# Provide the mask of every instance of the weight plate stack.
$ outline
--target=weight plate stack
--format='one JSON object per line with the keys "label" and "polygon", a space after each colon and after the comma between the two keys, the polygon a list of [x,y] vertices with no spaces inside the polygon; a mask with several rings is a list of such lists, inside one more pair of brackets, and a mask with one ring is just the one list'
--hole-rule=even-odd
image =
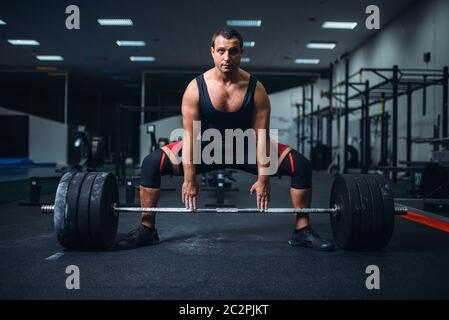
{"label": "weight plate stack", "polygon": [[331,225],[335,242],[340,248],[350,250],[378,250],[383,248],[390,242],[394,227],[394,202],[388,182],[382,176],[376,175],[365,175],[349,174],[347,175],[340,175],[335,178],[332,187],[330,203],[331,207],[338,206],[340,209],[338,214],[331,214]]}

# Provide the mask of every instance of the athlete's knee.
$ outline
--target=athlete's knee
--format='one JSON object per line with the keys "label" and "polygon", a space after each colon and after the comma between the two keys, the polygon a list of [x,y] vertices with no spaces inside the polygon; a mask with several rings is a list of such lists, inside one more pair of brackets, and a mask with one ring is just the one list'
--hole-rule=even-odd
{"label": "athlete's knee", "polygon": [[299,189],[307,189],[312,187],[312,166],[310,160],[296,150],[292,150],[288,156],[291,157],[292,167],[295,170],[292,170],[292,188]]}
{"label": "athlete's knee", "polygon": [[156,169],[159,169],[160,163],[163,155],[163,151],[161,149],[157,149],[149,154],[143,159],[141,167],[141,171],[144,172]]}
{"label": "athlete's knee", "polygon": [[157,149],[143,159],[141,167],[141,179],[140,184],[147,188],[159,188],[160,186],[161,174],[162,176],[161,167],[161,162],[164,154],[161,149]]}

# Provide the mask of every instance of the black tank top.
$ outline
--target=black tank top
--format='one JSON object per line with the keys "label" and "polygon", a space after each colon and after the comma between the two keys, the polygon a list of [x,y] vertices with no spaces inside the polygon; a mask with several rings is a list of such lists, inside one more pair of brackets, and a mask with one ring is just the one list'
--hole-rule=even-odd
{"label": "black tank top", "polygon": [[219,130],[224,137],[225,129],[235,129],[239,128],[244,131],[247,129],[252,127],[253,112],[254,106],[254,94],[257,82],[257,79],[251,74],[246,94],[243,100],[243,103],[237,111],[231,112],[218,111],[214,108],[207,90],[207,86],[204,79],[204,75],[200,74],[196,79],[199,91],[200,114],[201,126],[202,132],[209,128],[214,128]]}

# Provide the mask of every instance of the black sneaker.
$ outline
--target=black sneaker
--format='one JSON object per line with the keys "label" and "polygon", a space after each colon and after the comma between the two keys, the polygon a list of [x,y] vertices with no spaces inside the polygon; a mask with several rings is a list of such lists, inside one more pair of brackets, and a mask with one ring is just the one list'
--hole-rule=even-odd
{"label": "black sneaker", "polygon": [[153,228],[149,228],[141,224],[137,228],[129,232],[126,238],[119,240],[116,244],[116,248],[122,250],[137,248],[142,246],[159,244],[159,239],[157,229]]}
{"label": "black sneaker", "polygon": [[293,231],[291,240],[288,242],[292,246],[297,246],[306,247],[310,248],[314,250],[325,251],[330,251],[334,250],[334,244],[327,240],[322,239],[310,226],[297,230]]}

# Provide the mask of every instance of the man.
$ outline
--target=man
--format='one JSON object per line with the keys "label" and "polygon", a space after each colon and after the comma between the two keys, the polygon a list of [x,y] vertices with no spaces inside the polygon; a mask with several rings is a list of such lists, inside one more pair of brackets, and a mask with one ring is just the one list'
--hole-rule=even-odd
{"label": "man", "polygon": [[[268,208],[271,190],[267,167],[275,164],[261,161],[262,150],[272,150],[269,135],[259,135],[264,129],[268,132],[271,107],[268,96],[262,84],[254,77],[239,67],[243,51],[243,38],[235,29],[226,28],[216,31],[212,38],[211,53],[215,66],[190,82],[185,91],[182,101],[183,126],[185,135],[183,141],[175,142],[153,152],[145,158],[142,164],[141,175],[140,198],[142,207],[156,207],[160,192],[161,175],[183,175],[182,198],[185,207],[195,211],[199,189],[195,175],[219,168],[238,168],[257,175],[257,179],[250,191],[257,194],[257,208],[262,211]],[[193,161],[195,139],[198,139],[194,130],[194,121],[201,121],[201,134],[212,127],[222,133],[227,129],[254,130],[256,137],[256,162],[239,164],[198,164]],[[290,195],[293,208],[311,207],[311,181],[312,169],[309,161],[295,150],[286,145],[278,144],[276,175],[291,175]],[[118,242],[118,248],[125,249],[160,243],[155,225],[155,213],[142,213],[141,224],[137,229],[130,232],[127,238]],[[319,237],[310,227],[307,215],[298,214],[290,245],[309,247],[316,250],[329,251],[334,247],[332,243]],[[183,163],[178,162],[180,156]]]}

